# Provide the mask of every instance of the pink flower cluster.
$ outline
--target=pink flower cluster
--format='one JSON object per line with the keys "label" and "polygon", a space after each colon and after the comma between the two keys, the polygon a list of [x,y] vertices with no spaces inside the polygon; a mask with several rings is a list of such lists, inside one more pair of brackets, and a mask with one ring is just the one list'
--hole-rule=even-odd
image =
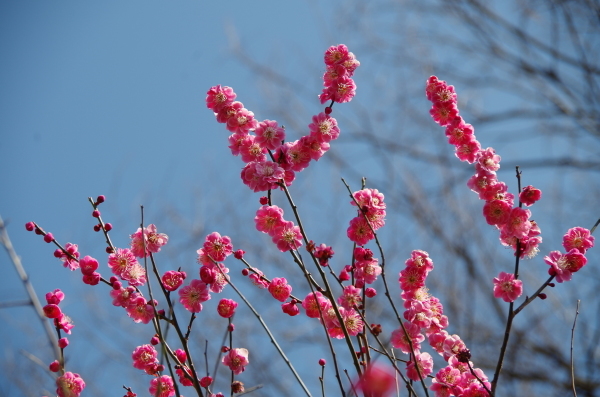
{"label": "pink flower cluster", "polygon": [[[458,335],[450,335],[445,329],[448,325],[448,319],[443,313],[443,306],[439,300],[428,293],[425,283],[428,274],[433,268],[433,262],[426,251],[415,250],[411,253],[411,257],[405,262],[406,267],[399,273],[399,280],[400,286],[403,291],[401,295],[404,302],[404,329],[400,327],[392,332],[391,341],[393,346],[408,354],[414,354],[408,363],[406,369],[408,378],[414,381],[419,381],[419,375],[424,378],[433,372],[433,358],[427,353],[421,352],[421,344],[427,336],[429,345],[448,362],[448,366],[438,371],[431,387],[437,397],[454,395],[459,397],[464,396],[487,395],[483,386],[471,373],[466,361],[462,355],[469,353],[465,345]],[[484,373],[479,369],[473,369],[478,377],[483,380],[489,389],[490,385]],[[476,392],[485,394],[473,394]]]}
{"label": "pink flower cluster", "polygon": [[108,265],[114,275],[118,277],[122,280],[127,281],[130,285],[135,287],[144,285],[147,280],[145,269],[138,262],[134,253],[131,249],[124,249],[118,248],[115,252],[109,255],[108,261]]}
{"label": "pink flower cluster", "polygon": [[291,250],[296,250],[303,245],[302,239],[303,239],[300,228],[290,221],[286,221],[283,217],[284,211],[279,207],[275,205],[270,206],[264,205],[259,208],[254,219],[257,230],[268,234],[281,252],[285,252]]}
{"label": "pink flower cluster", "polygon": [[589,230],[581,227],[576,227],[568,230],[563,237],[563,246],[566,251],[564,254],[559,251],[551,251],[549,255],[544,257],[544,261],[551,267],[547,270],[549,274],[556,277],[557,282],[569,281],[572,277],[572,273],[576,272],[586,265],[587,259],[584,254],[590,248],[594,246],[594,239]]}
{"label": "pink flower cluster", "polygon": [[354,251],[354,263],[351,270],[354,274],[355,284],[356,287],[361,288],[366,284],[373,284],[382,272],[381,267],[378,262],[378,259],[373,257],[373,253],[370,249],[366,249],[361,247],[356,247]]}
{"label": "pink flower cluster", "polygon": [[[246,109],[241,102],[235,101],[236,95],[231,87],[217,85],[208,90],[206,98],[206,106],[213,111],[218,122],[226,124],[226,128],[233,134],[229,138],[229,146],[234,156],[241,156],[242,161],[246,164],[241,173],[242,181],[255,192],[275,189],[283,184],[290,186],[295,178],[295,173],[307,168],[311,160],[319,160],[330,147],[330,142],[338,137],[340,132],[336,119],[330,116],[331,106],[327,107],[325,111],[313,117],[309,127],[310,133],[293,142],[285,142],[285,131],[276,121],[266,120],[259,122],[254,118],[254,113]],[[344,44],[328,49],[325,55],[327,70],[324,77],[325,88],[320,96],[321,103],[331,100],[337,102],[349,102],[354,95],[356,87],[351,77],[359,63]],[[266,156],[272,152],[272,162]]]}
{"label": "pink flower cluster", "polygon": [[330,100],[338,103],[342,103],[351,101],[355,94],[356,86],[352,78],[355,70],[360,64],[352,52],[349,52],[347,46],[341,44],[337,46],[332,46],[325,52],[324,59],[327,68],[323,78],[325,87],[322,93],[319,97],[322,104]]}
{"label": "pink flower cluster", "polygon": [[164,366],[160,365],[158,358],[158,353],[154,347],[150,343],[145,345],[139,346],[134,350],[132,354],[133,364],[134,368],[139,369],[144,371],[150,375],[154,375],[163,370]]}
{"label": "pink flower cluster", "polygon": [[145,324],[149,323],[154,316],[154,306],[156,302],[147,301],[141,293],[135,287],[131,286],[124,288],[121,282],[115,277],[111,277],[112,290],[110,291],[110,295],[113,299],[112,305],[123,307],[131,318],[137,323],[141,322]]}
{"label": "pink flower cluster", "polygon": [[53,255],[58,258],[62,261],[65,268],[69,268],[71,270],[75,270],[79,268],[78,260],[81,254],[78,251],[78,245],[69,243],[68,242],[65,246],[66,253],[60,249],[57,249]]}
{"label": "pink flower cluster", "polygon": [[143,258],[147,256],[151,253],[156,253],[160,251],[162,246],[166,245],[168,241],[168,236],[162,233],[158,233],[155,225],[151,224],[143,230],[140,227],[135,233],[131,235],[131,250],[136,257]]}
{"label": "pink flower cluster", "polygon": [[[325,326],[330,337],[341,339],[345,337],[339,320],[336,315],[334,307],[330,300],[321,293],[317,292],[308,294],[302,302],[302,306],[305,310],[305,314],[311,318],[318,318]],[[354,336],[358,335],[364,328],[364,324],[360,316],[353,307],[349,307],[339,306],[338,309],[345,327],[349,335]],[[360,297],[356,298],[356,290],[346,287],[343,294],[338,300],[347,304],[353,302],[359,303]]]}
{"label": "pink flower cluster", "polygon": [[[475,164],[476,173],[467,182],[468,187],[478,194],[480,199],[485,201],[483,209],[483,214],[488,224],[495,226],[500,231],[500,240],[503,245],[513,248],[516,256],[532,258],[539,252],[538,246],[542,241],[540,229],[534,221],[530,220],[531,211],[514,206],[514,195],[508,192],[508,187],[504,182],[498,181],[496,172],[500,167],[500,156],[496,154],[493,148],[482,149],[480,143],[476,140],[473,127],[465,122],[459,114],[457,103],[457,96],[453,86],[447,85],[445,81],[438,80],[436,76],[431,76],[428,80],[426,86],[426,96],[433,104],[430,114],[437,123],[446,127],[446,134],[450,144],[455,145],[455,154],[460,160]],[[527,186],[519,196],[522,203],[529,206],[541,198],[541,191],[531,186]]]}
{"label": "pink flower cluster", "polygon": [[46,317],[54,320],[54,324],[56,329],[60,329],[64,330],[67,334],[71,334],[71,330],[74,326],[70,318],[63,313],[62,312],[58,304],[64,299],[64,293],[59,289],[55,289],[55,290],[46,294],[47,305],[43,307],[43,312]]}
{"label": "pink flower cluster", "polygon": [[369,188],[353,192],[354,199],[351,204],[359,207],[358,215],[350,221],[350,225],[347,230],[347,237],[358,245],[365,245],[371,240],[375,238],[373,231],[379,229],[385,224],[386,208],[384,201],[384,195],[376,189],[367,189]]}
{"label": "pink flower cluster", "polygon": [[229,269],[219,262],[223,261],[234,252],[231,240],[228,236],[222,236],[217,232],[213,232],[206,237],[202,248],[196,251],[198,255],[197,262],[202,265],[199,272],[200,278],[210,289],[211,292],[218,293],[222,292],[228,282],[229,278],[228,273]]}

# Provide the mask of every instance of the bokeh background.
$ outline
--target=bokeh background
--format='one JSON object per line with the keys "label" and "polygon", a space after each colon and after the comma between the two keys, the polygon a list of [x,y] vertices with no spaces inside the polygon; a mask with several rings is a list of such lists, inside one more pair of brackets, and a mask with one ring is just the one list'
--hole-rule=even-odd
{"label": "bokeh background", "polygon": [[[76,323],[66,352],[68,370],[80,373],[87,383],[85,395],[120,395],[124,384],[145,396],[150,377],[131,367],[130,353],[154,334],[150,326],[135,324],[110,303],[107,287],[82,285],[79,273],[67,271],[52,255],[54,249],[22,226],[33,220],[62,242],[78,243],[80,252],[106,262],[102,235],[94,233],[88,196],[107,195],[101,215],[115,227],[111,233],[115,245],[125,247],[140,223],[140,204],[145,207],[145,223],[155,223],[171,240],[157,257],[161,271],[180,268],[197,279],[196,252],[207,234],[217,231],[232,238],[235,247],[246,250],[248,260],[271,277],[294,279],[294,294],[303,297],[308,292],[289,257],[280,253],[254,228],[253,219],[260,195],[249,190],[238,177],[243,164],[229,153],[226,130],[203,104],[207,89],[215,84],[230,85],[258,119],[274,119],[285,125],[290,141],[307,133],[311,117],[323,110],[316,97],[321,92],[324,50],[344,42],[362,63],[354,76],[358,87],[355,101],[333,108],[343,133],[323,159],[298,175],[291,190],[311,239],[334,246],[333,268],[337,271],[351,260],[351,245],[344,233],[354,213],[340,176],[358,191],[362,177],[387,196],[388,220],[381,232],[392,292],[399,302],[396,276],[413,249],[428,250],[437,265],[429,280],[430,292],[442,300],[450,320],[449,332],[461,335],[473,352],[473,362],[492,377],[507,308],[492,298],[491,280],[500,271],[511,271],[514,260],[481,216],[482,203],[465,185],[474,168],[456,159],[440,128],[429,118],[423,83],[432,73],[456,86],[462,116],[473,125],[483,147],[493,146],[503,159],[499,176],[516,194],[515,165],[521,165],[523,184],[542,188],[544,199],[531,209],[545,239],[539,256],[521,265],[526,294],[532,294],[547,277],[543,256],[561,248],[561,237],[571,226],[591,227],[600,215],[600,91],[600,6],[598,0],[488,2],[473,0],[379,1],[238,2],[52,2],[30,1],[0,3],[0,212],[13,245],[39,296],[60,287],[67,296],[61,307]],[[600,313],[598,253],[591,250],[587,266],[569,282],[548,291],[548,300],[535,302],[517,318],[499,390],[500,395],[563,395],[570,387],[570,339],[577,299],[582,301],[574,342],[579,396],[596,396],[600,385],[599,364]],[[0,395],[52,395],[55,381],[45,368],[54,358],[46,336],[8,255],[0,255]],[[240,276],[240,265],[231,259],[230,266],[236,285],[257,303],[314,395],[320,393],[318,358],[329,358],[319,325],[300,316],[291,319],[280,312],[279,304]],[[263,385],[253,395],[302,395],[249,311],[241,307],[237,317],[239,345],[249,346],[251,364],[240,378],[248,387]],[[200,363],[207,340],[211,373],[226,325],[214,312],[219,296],[213,296],[196,322],[193,343]],[[374,322],[383,324],[386,339],[397,326],[386,306],[373,303]],[[338,393],[330,367],[324,380],[330,395]],[[227,391],[227,377],[222,373],[217,390]],[[275,192],[275,202],[287,209],[283,195]],[[222,296],[236,298],[228,289]]]}

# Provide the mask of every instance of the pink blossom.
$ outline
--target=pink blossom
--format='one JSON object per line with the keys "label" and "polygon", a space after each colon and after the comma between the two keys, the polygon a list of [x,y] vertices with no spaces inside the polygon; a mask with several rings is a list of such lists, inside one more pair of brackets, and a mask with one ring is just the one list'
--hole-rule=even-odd
{"label": "pink blossom", "polygon": [[356,279],[361,281],[367,284],[371,284],[375,282],[377,278],[382,272],[382,270],[378,263],[378,259],[373,259],[369,261],[357,261],[355,264],[355,268],[354,272]]}
{"label": "pink blossom", "polygon": [[541,199],[542,194],[541,190],[537,189],[530,185],[525,187],[519,195],[519,201],[525,205],[530,206]]}
{"label": "pink blossom", "polygon": [[95,285],[99,284],[101,277],[100,273],[94,272],[90,273],[92,274],[84,274],[82,278],[82,281],[86,284],[91,285]]}
{"label": "pink blossom", "polygon": [[285,302],[289,297],[293,288],[286,282],[288,281],[284,278],[273,278],[270,283],[268,287],[268,291],[270,292],[273,297],[281,302]]}
{"label": "pink blossom", "polygon": [[125,308],[128,306],[131,299],[139,295],[133,286],[130,286],[126,288],[120,288],[116,290],[114,289],[110,291],[110,295],[113,299],[112,305],[116,306],[120,306]]}
{"label": "pink blossom", "polygon": [[487,149],[478,151],[476,159],[480,167],[488,171],[493,172],[497,171],[500,167],[501,156],[495,154],[495,150],[489,146]]}
{"label": "pink blossom", "polygon": [[278,126],[276,121],[269,120],[265,120],[257,124],[258,125],[255,130],[255,136],[256,134],[255,142],[264,148],[273,151],[279,148],[285,139],[285,132],[283,128]]}
{"label": "pink blossom", "polygon": [[386,205],[384,202],[384,194],[375,189],[366,188],[352,193],[354,200],[350,201],[350,204],[356,206],[358,202],[359,207],[363,212],[367,209],[367,212],[374,210],[386,210]]}
{"label": "pink blossom", "polygon": [[162,375],[162,376],[155,378],[151,380],[149,390],[150,394],[154,397],[169,397],[175,395],[175,391],[174,387],[173,380],[170,376],[166,375]]}
{"label": "pink blossom", "polygon": [[455,154],[458,159],[462,161],[465,161],[471,164],[475,162],[479,152],[481,148],[480,143],[474,137],[470,140],[455,146]]}
{"label": "pink blossom", "polygon": [[315,136],[311,135],[309,136],[305,136],[301,138],[302,143],[306,149],[307,152],[312,160],[318,161],[330,148],[330,143],[321,141]]}
{"label": "pink blossom", "polygon": [[126,308],[129,317],[130,317],[137,323],[141,322],[145,324],[150,322],[154,316],[154,309],[152,305],[148,304],[143,296],[135,294],[137,295],[130,298],[128,305]]}
{"label": "pink blossom", "polygon": [[[71,270],[75,270],[79,268],[79,264],[77,260],[80,256],[80,253],[76,250],[78,250],[78,246],[76,244],[66,243],[65,247],[66,253],[61,250],[57,250],[60,254],[59,258],[62,260],[64,268],[68,268]],[[76,258],[74,259],[70,257]]]}
{"label": "pink blossom", "polygon": [[200,379],[200,385],[205,388],[211,385],[213,381],[212,377],[208,376],[207,376]]}
{"label": "pink blossom", "polygon": [[361,246],[367,244],[370,240],[374,239],[374,235],[365,218],[361,216],[353,218],[350,222],[350,225],[347,230],[347,235],[350,240]]}
{"label": "pink blossom", "polygon": [[317,247],[316,247],[313,254],[315,258],[317,258],[321,266],[327,266],[329,258],[330,260],[334,254],[333,248],[324,244],[321,244]]}
{"label": "pink blossom", "polygon": [[291,316],[295,316],[299,314],[299,309],[297,306],[296,301],[293,300],[293,301],[285,303],[282,304],[282,311],[287,314]]}
{"label": "pink blossom", "polygon": [[267,289],[269,285],[268,281],[263,277],[263,272],[258,269],[254,268],[252,268],[253,272],[249,277],[253,284],[258,287],[262,289]]}
{"label": "pink blossom", "polygon": [[361,295],[361,290],[352,285],[344,287],[342,295],[338,299],[338,303],[343,307],[347,309],[351,309],[355,306],[359,306],[362,301]]}
{"label": "pink blossom", "polygon": [[236,95],[231,87],[216,85],[218,86],[211,87],[207,93],[206,102],[207,107],[213,111],[213,112],[217,113],[226,106],[232,104],[236,96]]}
{"label": "pink blossom", "polygon": [[444,353],[444,358],[447,362],[451,356],[453,356],[466,349],[466,345],[464,343],[458,335],[454,334],[454,335],[449,336],[445,339],[443,343]]}
{"label": "pink blossom", "polygon": [[221,108],[216,114],[216,118],[219,123],[227,123],[229,119],[235,116],[239,110],[243,109],[243,105],[240,101],[235,101],[228,104]]}
{"label": "pink blossom", "polygon": [[259,208],[254,219],[256,226],[257,230],[270,235],[273,236],[275,228],[279,226],[283,221],[283,215],[284,211],[279,207],[274,205],[272,206],[263,206]]}
{"label": "pink blossom", "polygon": [[552,251],[548,256],[544,257],[544,260],[550,267],[548,274],[556,276],[557,282],[561,283],[564,281],[570,281],[572,277],[572,273],[576,272],[583,267],[587,262],[587,258],[576,248],[574,248],[565,254],[561,254],[559,251]]}
{"label": "pink blossom", "polygon": [[187,310],[194,313],[199,313],[202,309],[202,303],[210,299],[211,298],[206,284],[202,281],[195,279],[190,282],[190,284],[184,287],[179,290],[180,301]]}
{"label": "pink blossom", "polygon": [[233,316],[238,305],[234,300],[230,299],[221,299],[217,307],[218,314],[222,317],[227,318],[229,318]]}
{"label": "pink blossom", "polygon": [[407,267],[400,272],[399,282],[401,289],[405,291],[408,290],[417,289],[423,287],[425,284],[426,277],[426,273],[422,270],[416,267]]}
{"label": "pink blossom", "polygon": [[583,254],[590,248],[594,247],[594,237],[591,235],[589,230],[582,227],[576,227],[568,230],[566,234],[563,237],[563,246],[567,252],[573,250],[571,249],[576,249]]}
{"label": "pink blossom", "polygon": [[395,389],[395,379],[393,370],[380,364],[370,363],[366,368],[356,385],[357,389],[363,392],[364,396],[383,397],[392,395]]}
{"label": "pink blossom", "polygon": [[89,256],[85,256],[84,258],[80,259],[79,263],[81,271],[84,275],[90,275],[96,271],[94,270],[97,270],[99,265],[97,260]]}
{"label": "pink blossom", "polygon": [[178,271],[168,271],[162,276],[161,280],[163,285],[166,290],[171,292],[177,290],[181,286],[183,282],[186,277],[186,273]]}
{"label": "pink blossom", "polygon": [[507,202],[503,200],[498,200],[494,199],[496,200],[487,201],[483,208],[483,214],[488,224],[493,225],[501,226],[508,222],[512,209],[512,205]]}
{"label": "pink blossom", "polygon": [[146,371],[148,374],[152,374],[156,373],[156,368],[159,363],[157,358],[158,354],[155,348],[149,344],[136,347],[132,354],[133,366],[138,369]]}
{"label": "pink blossom", "polygon": [[[497,178],[496,173],[484,170],[483,169],[481,173],[479,171],[468,180],[467,185],[471,190],[479,194],[479,198],[483,200],[490,200],[495,198],[496,192],[503,189],[506,185],[498,181]],[[499,183],[501,184],[492,192],[489,191]]]}
{"label": "pink blossom", "polygon": [[[392,346],[401,350],[402,352],[407,354],[411,353],[411,342],[412,344],[412,348],[415,352],[421,349],[420,343],[424,341],[425,337],[420,333],[420,327],[415,324],[408,322],[404,322],[404,327],[408,335],[408,339],[403,329],[400,327],[392,332],[391,338],[391,342]],[[409,337],[410,339],[410,344],[409,341]]]}
{"label": "pink blossom", "polygon": [[314,293],[309,293],[302,302],[302,305],[305,310],[307,316],[311,318],[321,318],[320,312],[324,312],[327,307],[330,303],[327,298],[318,291]]}
{"label": "pink blossom", "polygon": [[516,280],[514,274],[508,273],[500,272],[498,276],[494,278],[494,297],[503,299],[506,302],[514,302],[518,297],[522,295],[523,289],[521,280]]}
{"label": "pink blossom", "polygon": [[455,91],[453,86],[449,85],[444,81],[438,80],[436,76],[431,76],[428,80],[426,86],[426,93],[427,99],[433,103],[444,102],[456,102],[457,98]]}
{"label": "pink blossom", "polygon": [[63,292],[59,289],[55,289],[55,290],[46,294],[45,297],[48,304],[53,304],[57,305],[63,300],[65,296]]}
{"label": "pink blossom", "polygon": [[311,160],[311,156],[310,149],[304,145],[302,140],[298,140],[293,142],[286,142],[282,147],[287,149],[285,153],[287,163],[290,169],[296,172],[300,172],[308,166]]}
{"label": "pink blossom", "polygon": [[71,330],[74,326],[73,322],[72,322],[71,318],[63,313],[62,315],[57,318],[54,319],[54,325],[59,329],[60,329],[64,330],[67,334],[71,334]]}
{"label": "pink blossom", "polygon": [[451,120],[447,126],[444,134],[448,137],[448,143],[454,145],[461,145],[470,141],[474,140],[474,129],[472,125],[465,123],[462,117],[458,116]]}
{"label": "pink blossom", "polygon": [[527,237],[530,229],[532,225],[529,219],[531,215],[530,209],[529,210],[516,207],[511,210],[508,220],[503,226],[503,228],[507,234],[519,239]]}
{"label": "pink blossom", "polygon": [[229,143],[229,147],[232,153],[232,155],[236,156],[240,155],[242,145],[248,140],[252,141],[253,138],[248,135],[248,133],[235,133],[230,135],[228,139]]}
{"label": "pink blossom", "polygon": [[86,385],[82,378],[81,378],[79,374],[70,372],[66,372],[65,374],[61,376],[56,379],[57,389],[56,391],[59,397],[78,397],[84,389]]}
{"label": "pink blossom", "polygon": [[332,81],[327,87],[323,89],[322,94],[319,96],[321,104],[323,104],[328,101],[331,100],[338,103],[343,103],[351,101],[355,95],[356,91],[356,85],[352,78],[345,76],[339,76],[336,80]]}
{"label": "pink blossom", "polygon": [[336,119],[322,112],[321,113],[312,117],[312,122],[309,126],[311,136],[316,137],[319,141],[324,142],[330,142],[330,141],[338,138],[340,131]]}
{"label": "pink blossom", "polygon": [[302,235],[299,227],[294,225],[294,223],[290,221],[283,221],[274,229],[273,233],[272,240],[277,246],[277,247],[281,252],[285,252],[291,250],[295,250],[303,245],[302,240]]}
{"label": "pink blossom", "polygon": [[411,253],[411,257],[405,261],[406,268],[415,268],[419,269],[422,273],[428,274],[433,268],[433,262],[426,251],[418,250],[413,250]]}
{"label": "pink blossom", "polygon": [[247,133],[251,130],[254,130],[258,124],[254,117],[254,113],[250,111],[245,108],[241,108],[234,115],[230,116],[227,120],[227,124],[226,128],[230,131],[234,133]]}
{"label": "pink blossom", "polygon": [[428,342],[433,349],[441,355],[445,354],[444,353],[444,342],[449,335],[447,331],[443,330],[439,330],[438,332],[435,332],[428,335]]}
{"label": "pink blossom", "polygon": [[108,265],[113,273],[114,274],[122,278],[122,274],[132,267],[139,263],[131,249],[124,249],[118,248],[115,253],[110,254],[108,260]]}
{"label": "pink blossom", "polygon": [[239,151],[241,158],[243,162],[248,163],[255,161],[261,162],[266,160],[267,149],[263,147],[258,143],[256,141],[254,136],[250,135],[246,135],[245,139],[240,142]]}
{"label": "pink blossom", "polygon": [[44,315],[48,318],[52,319],[56,319],[62,316],[62,312],[59,306],[55,304],[49,304],[43,307],[43,309]]}
{"label": "pink blossom", "polygon": [[223,364],[229,367],[232,372],[236,375],[238,375],[245,370],[245,366],[249,365],[248,354],[248,350],[244,348],[234,348],[229,351],[227,355],[224,356],[222,360]]}
{"label": "pink blossom", "polygon": [[342,64],[347,61],[350,57],[348,49],[346,45],[340,44],[341,45],[333,46],[329,47],[326,51],[324,57],[325,64],[329,66],[334,65]]}
{"label": "pink blossom", "polygon": [[227,236],[221,236],[218,232],[213,232],[207,236],[203,245],[204,253],[210,256],[214,261],[219,262],[225,260],[227,256],[231,255],[233,251],[233,247],[231,243],[231,239]]}
{"label": "pink blossom", "polygon": [[435,377],[432,381],[432,386],[431,384],[430,390],[434,391],[436,397],[448,397],[452,395],[460,395],[456,393],[457,389],[456,388],[461,376],[461,374],[459,370],[451,366],[446,367],[442,368],[436,373]]}
{"label": "pink blossom", "polygon": [[[131,243],[131,250],[136,257],[145,257],[151,253],[156,253],[160,251],[162,246],[164,246],[168,241],[168,236],[162,233],[158,233],[155,224],[151,224],[143,230],[140,227],[135,233],[130,236],[132,240]],[[145,251],[143,250],[145,245]]]}
{"label": "pink blossom", "polygon": [[126,269],[121,275],[121,279],[128,281],[128,284],[132,286],[141,286],[145,284],[147,280],[146,273],[145,269],[137,262],[134,265]]}
{"label": "pink blossom", "polygon": [[406,369],[408,378],[414,381],[420,381],[420,379],[426,379],[427,376],[432,373],[433,367],[433,359],[429,353],[423,352],[425,353],[415,353],[414,357],[408,362]]}
{"label": "pink blossom", "polygon": [[[343,307],[338,307],[339,311],[349,336],[357,336],[364,328],[364,324],[359,314],[353,309],[346,309]],[[327,333],[333,338],[341,339],[345,337],[344,333],[335,314],[335,311],[332,305],[326,312],[330,318],[328,322],[326,318],[327,328]]]}
{"label": "pink blossom", "polygon": [[430,114],[436,123],[437,123],[441,126],[446,126],[450,124],[458,115],[458,109],[455,102],[451,101],[446,102],[435,102],[430,110]]}

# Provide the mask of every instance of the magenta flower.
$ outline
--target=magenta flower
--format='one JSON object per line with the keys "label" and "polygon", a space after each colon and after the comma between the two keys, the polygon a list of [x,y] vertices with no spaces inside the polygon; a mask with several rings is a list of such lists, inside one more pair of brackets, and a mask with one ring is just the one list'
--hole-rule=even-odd
{"label": "magenta flower", "polygon": [[225,236],[222,237],[219,233],[213,232],[207,236],[203,245],[204,253],[217,262],[220,262],[226,259],[227,256],[231,255],[233,251],[233,247],[231,243],[231,239],[229,237]]}
{"label": "magenta flower", "polygon": [[522,285],[522,281],[515,279],[514,274],[510,273],[500,272],[498,276],[494,278],[494,297],[503,299],[506,302],[514,302],[518,297],[522,295],[523,289]]}
{"label": "magenta flower", "polygon": [[311,136],[315,137],[321,142],[330,142],[330,141],[338,138],[340,131],[336,119],[322,112],[318,115],[312,117],[312,122],[309,126]]}
{"label": "magenta flower", "polygon": [[158,233],[155,225],[151,224],[143,230],[140,227],[135,233],[130,236],[132,240],[131,243],[131,249],[134,255],[141,258],[148,256],[151,253],[156,253],[160,251],[162,246],[164,246],[168,241],[168,236],[162,233]]}
{"label": "magenta flower", "polygon": [[79,264],[81,271],[84,275],[90,275],[96,271],[98,269],[99,265],[97,260],[89,256],[85,256],[84,258],[80,259]]}
{"label": "magenta flower", "polygon": [[59,289],[55,289],[54,291],[50,292],[49,292],[45,295],[47,303],[49,304],[53,304],[57,305],[63,300],[65,296],[63,292]]}
{"label": "magenta flower", "polygon": [[130,317],[137,323],[141,322],[145,324],[150,322],[154,316],[154,309],[152,305],[148,304],[143,296],[137,294],[130,299],[127,307],[126,308],[129,317]]}
{"label": "magenta flower", "polygon": [[[404,327],[408,334],[408,338],[401,326],[392,332],[391,338],[391,342],[392,346],[399,349],[405,354],[411,353],[410,345],[412,342],[412,347],[414,351],[420,351],[420,343],[425,340],[425,336],[420,332],[420,327],[415,324],[408,322],[404,322]],[[410,338],[410,344],[409,342],[409,337]]]}
{"label": "magenta flower", "polygon": [[163,286],[167,290],[171,292],[177,290],[181,286],[183,282],[186,277],[186,273],[177,271],[167,271],[161,278]]}
{"label": "magenta flower", "polygon": [[234,300],[230,299],[221,299],[217,307],[218,314],[222,317],[227,318],[229,318],[233,316],[238,305]]}
{"label": "magenta flower", "polygon": [[232,103],[236,97],[235,93],[231,87],[216,85],[218,86],[211,87],[207,93],[206,102],[207,107],[215,113],[217,113],[222,109]]}
{"label": "magenta flower", "polygon": [[[75,244],[67,243],[66,242],[65,249],[70,256],[60,250],[57,250],[59,257],[63,263],[63,266],[71,270],[75,270],[79,268],[79,264],[77,260],[81,254],[77,251],[79,247]],[[74,260],[69,256],[76,258]]]}
{"label": "magenta flower", "polygon": [[248,350],[244,348],[234,348],[229,351],[222,359],[223,364],[229,367],[232,372],[236,375],[238,375],[245,370],[245,366],[249,365],[248,354]]}
{"label": "magenta flower", "polygon": [[531,206],[536,202],[541,199],[542,194],[541,190],[537,189],[530,185],[525,187],[519,195],[520,202],[527,206]]}
{"label": "magenta flower", "polygon": [[568,230],[566,234],[563,237],[563,246],[567,252],[573,250],[571,249],[576,249],[583,254],[590,248],[594,247],[594,237],[591,235],[589,230],[581,227],[576,227]]}
{"label": "magenta flower", "polygon": [[[416,353],[415,351],[415,355],[407,365],[406,369],[406,373],[408,378],[414,381],[419,381],[421,378],[425,380],[427,376],[432,373],[433,367],[433,359],[429,353]],[[418,365],[418,371],[416,370]]]}
{"label": "magenta flower", "polygon": [[174,387],[173,380],[170,376],[166,375],[162,375],[162,376],[155,378],[151,380],[149,390],[150,394],[154,397],[169,397],[175,395],[175,391]]}
{"label": "magenta flower", "polygon": [[78,397],[86,386],[85,383],[79,374],[74,373],[70,372],[66,372],[65,374],[57,378],[56,382],[57,386],[57,390],[56,391],[59,397]]}
{"label": "magenta flower", "polygon": [[552,251],[548,256],[544,257],[544,260],[550,267],[548,274],[556,276],[557,282],[561,283],[564,281],[570,281],[572,277],[572,273],[576,272],[583,267],[587,263],[587,259],[580,251],[574,248],[565,254],[561,254],[559,251]]}
{"label": "magenta flower", "polygon": [[268,291],[270,292],[273,297],[281,302],[285,302],[289,297],[293,288],[286,282],[288,281],[284,278],[273,278],[270,283],[268,287]]}
{"label": "magenta flower", "polygon": [[350,225],[347,230],[347,235],[350,240],[361,246],[367,244],[370,240],[374,239],[374,235],[365,218],[361,216],[353,218],[350,222]]}
{"label": "magenta flower", "polygon": [[259,208],[254,219],[256,226],[257,230],[270,235],[273,236],[275,228],[277,227],[284,221],[283,216],[283,209],[277,206],[267,206],[265,205]]}
{"label": "magenta flower", "polygon": [[290,221],[283,221],[275,228],[273,233],[272,240],[277,246],[277,247],[281,252],[285,252],[293,249],[297,249],[303,245],[302,240],[302,235],[299,227],[294,225],[294,223]]}
{"label": "magenta flower", "polygon": [[255,140],[262,148],[268,149],[272,151],[277,150],[285,139],[285,132],[283,128],[278,126],[276,121],[269,120],[265,120],[259,123],[255,130]]}
{"label": "magenta flower", "polygon": [[195,279],[191,281],[190,285],[184,287],[179,290],[180,301],[187,310],[194,313],[199,313],[202,309],[202,303],[210,299],[211,297],[205,282]]}
{"label": "magenta flower", "polygon": [[156,372],[156,368],[159,363],[157,358],[158,354],[155,348],[149,344],[139,346],[134,350],[132,354],[133,364],[134,368],[136,368],[145,371],[149,374],[152,374]]}

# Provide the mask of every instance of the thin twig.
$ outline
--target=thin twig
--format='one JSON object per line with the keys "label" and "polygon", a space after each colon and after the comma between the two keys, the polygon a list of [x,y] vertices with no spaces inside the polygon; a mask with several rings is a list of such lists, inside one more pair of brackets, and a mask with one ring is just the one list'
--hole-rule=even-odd
{"label": "thin twig", "polygon": [[571,344],[570,348],[571,362],[571,371],[572,385],[572,389],[574,397],[577,397],[575,382],[574,361],[573,349],[574,345],[574,335],[577,318],[578,317],[579,311],[580,300],[577,300],[576,312],[573,324],[571,336]]}
{"label": "thin twig", "polygon": [[58,347],[58,341],[54,335],[54,331],[44,314],[42,307],[34,288],[21,262],[20,258],[16,253],[10,239],[3,220],[0,216],[0,242],[4,247],[13,264],[14,267],[22,281],[29,298],[28,304],[32,305],[46,333],[50,347],[54,353],[55,358],[58,360],[60,357],[60,351]]}

